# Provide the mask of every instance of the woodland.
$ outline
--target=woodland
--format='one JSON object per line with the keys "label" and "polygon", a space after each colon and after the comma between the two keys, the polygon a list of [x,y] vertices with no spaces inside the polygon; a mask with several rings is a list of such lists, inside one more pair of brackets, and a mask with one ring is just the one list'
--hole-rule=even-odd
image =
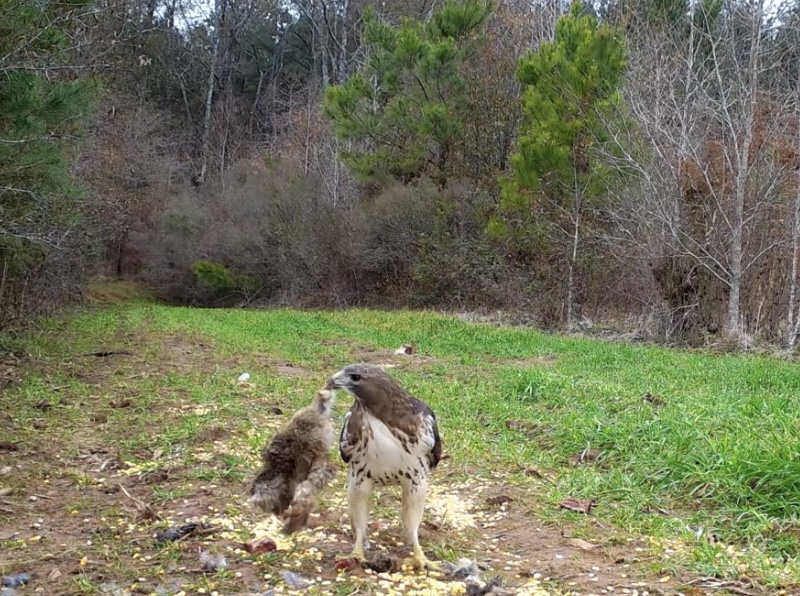
{"label": "woodland", "polygon": [[83,296],[88,280],[98,275],[135,281],[169,303],[203,306],[373,307],[516,312],[544,328],[585,329],[603,324],[663,342],[699,342],[715,336],[745,347],[761,341],[792,350],[800,334],[800,6],[798,0],[607,0],[583,4],[548,0],[178,0],[0,0],[0,330],[11,330]]}

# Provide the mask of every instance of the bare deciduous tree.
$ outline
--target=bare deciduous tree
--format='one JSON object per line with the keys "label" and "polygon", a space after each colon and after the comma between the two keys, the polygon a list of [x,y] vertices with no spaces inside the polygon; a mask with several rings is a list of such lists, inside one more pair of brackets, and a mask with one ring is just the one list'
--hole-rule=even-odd
{"label": "bare deciduous tree", "polygon": [[[743,342],[746,331],[756,331],[754,312],[742,313],[746,279],[768,254],[787,240],[772,228],[772,220],[782,200],[781,185],[785,172],[774,158],[775,140],[780,137],[781,121],[785,111],[782,98],[773,91],[769,77],[773,58],[763,42],[768,30],[762,1],[753,4],[725,3],[721,14],[696,13],[670,30],[646,30],[650,39],[633,52],[628,98],[646,145],[645,155],[627,155],[627,164],[639,172],[642,194],[626,206],[619,227],[625,237],[646,250],[654,275],[660,277],[664,297],[674,309],[686,309],[679,316],[704,309],[700,301],[725,300],[725,316],[717,322],[711,308],[701,317],[703,325],[722,327],[729,337]],[[650,231],[645,241],[640,230]],[[702,3],[692,10],[704,11]]]}

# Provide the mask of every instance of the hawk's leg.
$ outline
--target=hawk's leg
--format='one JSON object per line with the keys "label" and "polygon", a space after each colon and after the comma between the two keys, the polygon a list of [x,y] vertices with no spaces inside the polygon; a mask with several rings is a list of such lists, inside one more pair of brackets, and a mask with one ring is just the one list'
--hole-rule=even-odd
{"label": "hawk's leg", "polygon": [[427,487],[426,480],[421,480],[416,484],[409,481],[403,484],[402,505],[401,518],[411,546],[413,550],[412,558],[406,562],[415,569],[422,571],[431,568],[435,568],[439,566],[429,561],[424,554],[419,543],[418,531],[423,516]]}
{"label": "hawk's leg", "polygon": [[368,500],[371,487],[371,483],[362,481],[351,476],[348,493],[348,501],[352,527],[354,535],[354,551],[348,556],[343,558],[350,559],[354,559],[360,562],[365,562],[364,545],[368,522]]}

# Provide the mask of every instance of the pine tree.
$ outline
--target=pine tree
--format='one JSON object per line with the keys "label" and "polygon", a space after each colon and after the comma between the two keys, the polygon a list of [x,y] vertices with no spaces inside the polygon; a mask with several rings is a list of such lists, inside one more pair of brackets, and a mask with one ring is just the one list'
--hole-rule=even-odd
{"label": "pine tree", "polygon": [[426,23],[406,19],[398,28],[379,21],[372,11],[365,15],[364,41],[370,56],[363,69],[341,85],[327,88],[324,100],[324,112],[333,121],[337,137],[353,145],[353,149],[343,153],[344,160],[355,173],[364,179],[374,179],[386,175],[406,182],[428,174],[442,187],[446,182],[450,157],[462,130],[464,116],[460,111],[465,85],[459,70],[463,63],[469,38],[485,23],[490,13],[490,7],[484,0],[449,0]]}
{"label": "pine tree", "polygon": [[576,282],[579,275],[581,244],[586,220],[605,194],[612,170],[605,165],[599,154],[609,138],[609,127],[619,115],[620,93],[626,62],[624,44],[614,30],[598,23],[595,17],[584,14],[581,3],[574,3],[569,13],[558,21],[553,40],[544,44],[520,60],[519,79],[524,85],[524,120],[513,159],[514,179],[505,183],[501,197],[500,216],[490,222],[489,233],[513,239],[533,252],[543,250],[549,242],[558,247],[566,263],[567,273],[566,319],[569,326],[573,325],[576,317]]}
{"label": "pine tree", "polygon": [[69,52],[69,38],[66,33],[71,23],[72,11],[80,7],[79,3],[40,3],[29,1],[0,0],[0,311],[10,312],[8,301],[13,300],[14,284],[27,276],[59,245],[78,215],[72,200],[77,194],[69,172],[69,145],[73,143],[83,116],[88,110],[95,86],[90,79],[67,80],[66,69],[53,69]]}

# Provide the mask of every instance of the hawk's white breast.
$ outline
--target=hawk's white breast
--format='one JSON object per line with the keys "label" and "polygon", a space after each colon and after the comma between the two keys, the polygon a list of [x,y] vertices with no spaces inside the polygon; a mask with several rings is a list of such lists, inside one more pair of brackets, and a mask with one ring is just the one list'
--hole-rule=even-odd
{"label": "hawk's white breast", "polygon": [[427,453],[431,448],[423,441],[407,441],[407,451],[398,437],[388,428],[386,424],[367,412],[363,418],[364,424],[372,432],[362,432],[362,437],[369,437],[364,456],[360,458],[356,457],[350,463],[356,471],[366,464],[361,476],[365,476],[368,471],[375,484],[397,484],[404,480],[420,479],[428,474]]}

